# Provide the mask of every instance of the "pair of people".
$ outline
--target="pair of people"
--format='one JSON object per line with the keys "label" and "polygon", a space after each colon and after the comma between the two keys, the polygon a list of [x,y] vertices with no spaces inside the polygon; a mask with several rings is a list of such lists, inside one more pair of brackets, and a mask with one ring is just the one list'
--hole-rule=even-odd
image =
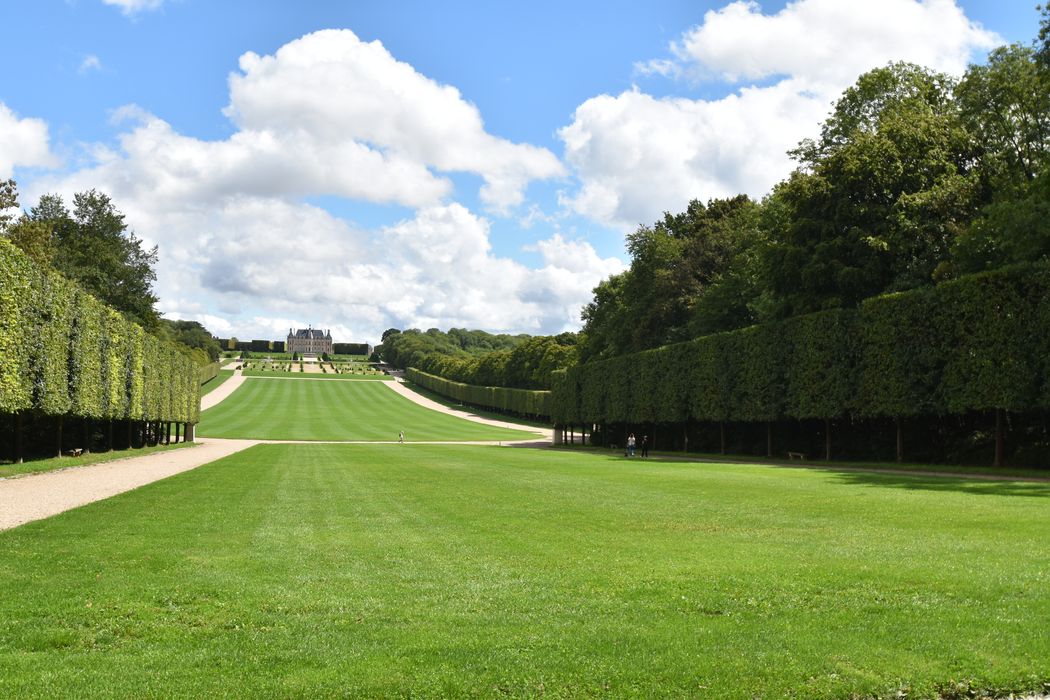
{"label": "pair of people", "polygon": [[[627,439],[627,456],[631,457],[635,456],[636,444],[636,439],[634,433],[630,433]],[[641,457],[648,457],[648,439],[647,435],[643,435],[641,446]]]}

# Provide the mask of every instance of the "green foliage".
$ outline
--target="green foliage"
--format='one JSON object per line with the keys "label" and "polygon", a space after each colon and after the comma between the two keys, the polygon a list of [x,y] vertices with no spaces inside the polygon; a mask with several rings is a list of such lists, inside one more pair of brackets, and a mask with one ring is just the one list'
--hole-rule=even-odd
{"label": "green foliage", "polygon": [[508,412],[523,416],[532,416],[547,417],[551,415],[551,392],[498,387],[470,385],[453,381],[412,368],[406,370],[406,378],[434,392],[466,404]]}
{"label": "green foliage", "polygon": [[941,285],[868,299],[859,310],[832,309],[611,359],[584,363],[558,375],[551,401],[554,422],[678,423],[689,419],[707,421],[771,421],[783,418],[829,419],[853,416],[882,417],[954,414],[997,408],[1021,412],[1050,406],[1050,264],[1028,264],[965,277]]}
{"label": "green foliage", "polygon": [[667,214],[652,226],[642,226],[627,237],[632,261],[629,269],[598,284],[593,301],[583,311],[584,328],[581,355],[585,359],[613,356],[684,340],[697,334],[748,325],[755,320],[751,301],[758,295],[753,268],[756,259],[753,253],[763,244],[764,235],[759,226],[760,206],[743,195],[731,199],[690,202],[685,213]]}
{"label": "green foliage", "polygon": [[222,350],[219,341],[201,324],[195,321],[160,319],[157,333],[159,337],[182,345],[188,348],[201,350],[203,352],[190,355],[202,366],[217,360]]}
{"label": "green foliage", "polygon": [[59,274],[34,265],[26,255],[7,240],[0,241],[0,414],[31,410],[50,415],[67,415],[103,419],[183,420],[199,411],[199,389],[196,366],[174,345],[157,339]]}
{"label": "green foliage", "polygon": [[71,405],[69,390],[70,340],[72,322],[74,291],[71,285],[59,275],[49,270],[35,267],[32,272],[32,289],[31,293],[32,313],[27,319],[32,325],[26,330],[29,335],[30,345],[29,355],[33,369],[33,405],[44,413],[52,415],[63,415],[69,412]]}
{"label": "green foliage", "polygon": [[33,267],[24,255],[18,254],[10,242],[0,239],[0,413],[14,413],[28,409],[32,404],[32,387],[29,370],[30,346],[24,321],[31,316]]}
{"label": "green foliage", "polygon": [[56,269],[68,278],[75,281],[101,300],[150,330],[156,329],[160,318],[154,307],[157,300],[152,288],[156,278],[154,267],[157,261],[157,248],[144,249],[141,240],[128,230],[124,218],[106,194],[92,190],[74,195],[72,213],[68,210],[60,196],[52,194],[44,195],[28,215],[29,220],[49,228],[55,253],[53,263]]}
{"label": "green foliage", "polygon": [[412,329],[399,333],[386,332],[382,352],[385,360],[401,368],[414,367],[422,371],[466,384],[526,389],[550,389],[552,372],[575,363],[577,337],[570,332],[554,336],[520,336],[492,335],[479,331],[468,331],[453,328],[446,334],[433,328],[425,333]]}

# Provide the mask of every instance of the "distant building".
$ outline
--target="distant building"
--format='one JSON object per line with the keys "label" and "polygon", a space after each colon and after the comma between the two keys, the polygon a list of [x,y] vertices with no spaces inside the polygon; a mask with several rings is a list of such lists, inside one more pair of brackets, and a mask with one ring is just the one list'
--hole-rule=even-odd
{"label": "distant building", "polygon": [[333,354],[333,343],[330,331],[323,332],[312,328],[294,330],[290,329],[285,344],[285,352],[305,354]]}

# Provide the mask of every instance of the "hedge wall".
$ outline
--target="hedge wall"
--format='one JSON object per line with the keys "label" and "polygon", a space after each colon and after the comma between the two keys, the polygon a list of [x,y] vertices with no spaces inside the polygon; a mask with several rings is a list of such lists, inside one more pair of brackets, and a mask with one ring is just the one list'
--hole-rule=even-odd
{"label": "hedge wall", "polygon": [[195,364],[170,344],[162,342],[53,271],[40,269],[8,241],[0,238],[0,414],[34,411],[47,415],[68,415],[89,418],[195,422],[199,413],[199,386]]}
{"label": "hedge wall", "polygon": [[452,381],[410,367],[405,373],[408,379],[434,392],[470,405],[512,413],[523,416],[549,417],[551,413],[551,391],[545,391],[471,385]]}
{"label": "hedge wall", "polygon": [[772,421],[784,418],[831,419],[848,416],[883,417],[956,414],[997,408],[1017,412],[1050,407],[1050,264],[1022,265],[958,279],[935,287],[868,299],[856,310],[835,309],[735,331],[706,336],[688,342],[574,367],[556,376],[551,403],[555,423],[677,423],[691,419],[707,421]]}
{"label": "hedge wall", "polygon": [[214,378],[218,375],[219,367],[219,362],[218,361],[199,367],[198,370],[198,383],[202,385]]}

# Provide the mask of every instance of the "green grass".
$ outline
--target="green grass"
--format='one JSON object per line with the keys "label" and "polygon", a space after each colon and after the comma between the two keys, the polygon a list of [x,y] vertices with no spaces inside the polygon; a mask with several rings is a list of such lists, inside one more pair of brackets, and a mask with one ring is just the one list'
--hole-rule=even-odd
{"label": "green grass", "polygon": [[536,434],[473,423],[424,408],[402,397],[381,383],[366,381],[291,381],[276,379],[248,379],[239,389],[221,403],[203,413],[198,429],[198,435],[215,437],[305,440],[396,440],[399,432],[404,429],[407,441],[513,440],[536,439]]}
{"label": "green grass", "polygon": [[230,370],[220,369],[215,377],[201,386],[201,396],[206,395],[220,386],[234,374],[234,370]]}
{"label": "green grass", "polygon": [[76,457],[62,457],[28,461],[21,464],[7,463],[0,463],[0,478],[24,474],[36,473],[100,463],[136,457],[151,453],[196,446],[192,443],[180,443],[169,445],[161,445],[129,450],[118,450],[111,452],[94,452]]}
{"label": "green grass", "polygon": [[[919,472],[938,473],[952,475],[962,475],[1044,479],[1050,478],[1050,469],[1007,467],[996,468],[989,466],[959,465],[909,462],[881,461],[845,461],[833,460],[828,462],[818,457],[801,462],[783,458],[741,454],[722,455],[718,453],[690,452],[686,455],[679,451],[650,451],[650,459],[684,459],[720,462],[738,462],[750,464],[766,464],[778,466],[804,465],[819,468]],[[578,444],[580,434],[576,434],[577,444],[563,444],[556,449],[589,452],[600,454],[623,454],[624,447],[620,445],[614,450],[609,447]]]}
{"label": "green grass", "polygon": [[360,380],[389,381],[393,379],[388,375],[382,374],[352,374],[342,373],[336,374],[331,372],[327,373],[315,373],[299,372],[297,364],[292,371],[254,370],[242,370],[243,376],[252,377],[263,377],[287,379],[321,379],[344,380]]}
{"label": "green grass", "polygon": [[0,534],[0,697],[444,697],[477,696],[622,697],[892,697],[901,687],[926,698],[952,681],[1005,690],[1027,690],[1050,678],[1050,547],[1050,486],[780,469],[757,466],[643,462],[564,452],[454,446],[273,445],[256,448],[123,495]]}

